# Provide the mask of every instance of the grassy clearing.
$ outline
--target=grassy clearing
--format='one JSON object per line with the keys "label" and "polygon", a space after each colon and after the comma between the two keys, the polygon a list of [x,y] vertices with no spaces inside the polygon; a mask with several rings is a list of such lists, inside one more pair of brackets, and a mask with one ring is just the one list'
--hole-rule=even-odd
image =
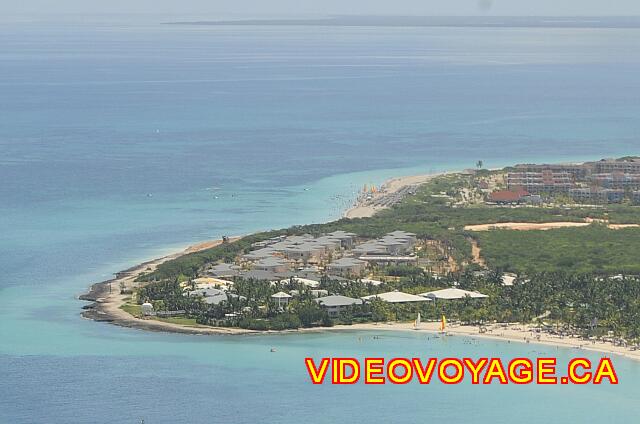
{"label": "grassy clearing", "polygon": [[125,303],[119,308],[131,315],[138,317],[142,315],[141,309],[141,305],[133,304],[129,303]]}

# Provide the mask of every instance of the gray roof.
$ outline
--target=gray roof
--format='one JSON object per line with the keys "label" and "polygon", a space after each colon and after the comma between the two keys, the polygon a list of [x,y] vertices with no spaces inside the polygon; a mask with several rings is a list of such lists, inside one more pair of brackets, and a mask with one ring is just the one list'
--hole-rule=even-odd
{"label": "gray roof", "polygon": [[321,297],[314,300],[324,306],[331,307],[350,306],[356,304],[358,305],[363,303],[362,299],[357,299],[344,296],[340,295],[333,295],[329,296]]}
{"label": "gray roof", "polygon": [[403,246],[404,244],[405,243],[401,240],[395,238],[389,239],[386,238],[379,241],[379,244],[385,246]]}
{"label": "gray roof", "polygon": [[326,276],[329,280],[342,281],[351,281],[353,280],[337,275],[332,275],[330,274]]}
{"label": "gray roof", "polygon": [[222,295],[224,294],[226,299],[226,295],[224,291],[219,289],[213,288],[209,288],[205,289],[199,289],[187,292],[190,297],[200,296],[205,297],[212,297]]}
{"label": "gray roof", "polygon": [[275,251],[274,249],[270,248],[261,248],[263,249],[258,249],[250,252],[244,255],[243,256],[243,257],[253,259],[257,259],[264,258],[272,256]]}
{"label": "gray roof", "polygon": [[379,252],[386,253],[386,247],[383,245],[377,242],[369,242],[358,246],[354,249],[353,250],[357,252]]}
{"label": "gray roof", "polygon": [[316,244],[326,246],[336,246],[341,244],[341,242],[339,239],[326,237],[320,237],[313,242]]}
{"label": "gray roof", "polygon": [[287,237],[286,242],[293,243],[302,243],[310,241],[311,241],[315,238],[313,236],[306,234],[308,235],[297,236],[293,236]]}
{"label": "gray roof", "polygon": [[407,237],[416,237],[416,234],[400,230],[396,230],[387,234],[389,236],[398,237],[396,236]]}
{"label": "gray roof", "polygon": [[233,276],[238,275],[240,271],[240,267],[232,264],[222,263],[214,266],[210,268],[207,272],[213,275],[218,276]]}
{"label": "gray roof", "polygon": [[252,270],[241,274],[240,277],[245,279],[264,280],[270,281],[277,280],[285,276],[282,272],[277,274],[272,272],[259,270]]}
{"label": "gray roof", "polygon": [[351,258],[345,257],[346,258],[341,258],[330,263],[329,266],[332,267],[338,267],[336,268],[344,267],[348,267],[364,265],[367,263],[363,261],[355,258]]}
{"label": "gray roof", "polygon": [[345,239],[357,237],[357,234],[344,231],[340,230],[338,230],[327,234],[327,236],[333,237],[336,238]]}
{"label": "gray roof", "polygon": [[192,297],[202,296],[207,304],[219,305],[222,302],[227,301],[230,297],[237,298],[246,299],[245,297],[239,296],[235,294],[225,292],[225,291],[213,288],[203,289],[191,291],[187,294]]}
{"label": "gray roof", "polygon": [[285,261],[279,258],[271,256],[271,257],[264,258],[257,262],[255,266],[270,267],[274,267],[287,265]]}

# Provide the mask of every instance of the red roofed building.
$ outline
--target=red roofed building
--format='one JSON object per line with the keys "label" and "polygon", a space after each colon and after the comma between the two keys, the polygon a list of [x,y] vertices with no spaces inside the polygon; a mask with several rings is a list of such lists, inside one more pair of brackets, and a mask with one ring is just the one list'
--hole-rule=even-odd
{"label": "red roofed building", "polygon": [[519,203],[525,197],[531,195],[528,191],[522,188],[514,188],[510,190],[506,190],[496,191],[490,194],[488,198],[489,202],[505,204],[510,203]]}

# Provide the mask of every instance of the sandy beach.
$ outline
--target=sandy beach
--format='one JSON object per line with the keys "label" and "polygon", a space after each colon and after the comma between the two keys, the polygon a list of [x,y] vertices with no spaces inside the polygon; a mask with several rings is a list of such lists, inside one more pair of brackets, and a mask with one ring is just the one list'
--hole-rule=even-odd
{"label": "sandy beach", "polygon": [[[339,325],[331,327],[319,327],[280,331],[258,331],[235,328],[182,325],[155,320],[138,318],[120,309],[128,295],[122,295],[119,290],[121,281],[128,288],[133,287],[135,278],[141,273],[152,270],[162,263],[185,254],[221,244],[221,240],[215,240],[193,246],[183,251],[147,262],[117,274],[115,279],[93,285],[90,292],[80,297],[80,299],[94,302],[86,308],[82,315],[86,318],[131,328],[152,331],[198,335],[257,335],[341,331],[403,331],[422,332],[431,334],[440,333],[440,322],[422,322],[417,329],[413,323],[397,322],[356,324],[352,325]],[[447,335],[525,343],[539,344],[590,351],[620,356],[630,359],[640,361],[640,352],[608,342],[584,340],[576,337],[562,337],[535,331],[535,327],[518,324],[493,324],[485,326],[485,332],[481,332],[478,326],[468,326],[451,323],[446,330]]]}
{"label": "sandy beach", "polygon": [[[120,293],[121,285],[128,291],[138,286],[135,280],[141,273],[153,271],[162,263],[179,257],[183,255],[196,252],[214,247],[222,243],[222,240],[210,240],[191,246],[182,251],[149,261],[120,272],[116,273],[115,278],[92,285],[88,293],[79,296],[80,300],[94,302],[84,307],[83,317],[97,321],[106,322],[125,327],[144,329],[144,330],[196,334],[238,334],[251,333],[254,331],[234,328],[218,328],[187,326],[150,319],[144,319],[138,318],[121,309],[130,295]],[[234,242],[238,237],[229,239]]]}
{"label": "sandy beach", "polygon": [[[450,336],[463,336],[473,338],[498,340],[506,342],[512,342],[537,344],[602,353],[609,355],[615,355],[638,361],[640,361],[640,350],[632,350],[627,347],[615,345],[609,342],[585,340],[575,337],[562,337],[541,332],[536,332],[535,326],[525,326],[516,323],[506,324],[497,323],[485,326],[486,332],[481,333],[478,326],[468,326],[452,323],[446,330],[446,334]],[[359,324],[351,326],[336,326],[331,329],[342,329],[386,331],[412,331],[430,333],[440,333],[440,322],[422,322],[418,328],[414,328],[413,323],[375,323]]]}
{"label": "sandy beach", "polygon": [[373,216],[378,211],[386,209],[392,203],[406,195],[406,190],[416,187],[436,177],[448,174],[446,173],[439,173],[437,174],[429,174],[399,177],[390,179],[383,183],[378,192],[373,194],[371,199],[359,199],[356,205],[345,212],[343,217],[350,218],[361,218]]}

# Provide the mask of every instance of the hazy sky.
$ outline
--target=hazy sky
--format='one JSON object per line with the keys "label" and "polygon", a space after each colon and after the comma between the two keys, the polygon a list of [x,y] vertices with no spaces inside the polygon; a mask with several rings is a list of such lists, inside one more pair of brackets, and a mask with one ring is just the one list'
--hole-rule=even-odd
{"label": "hazy sky", "polygon": [[239,14],[255,15],[357,14],[430,15],[475,15],[479,14],[498,15],[640,15],[640,0],[0,0],[0,14],[33,13],[106,13],[139,13],[143,12],[170,13],[181,15],[199,14],[210,17]]}

